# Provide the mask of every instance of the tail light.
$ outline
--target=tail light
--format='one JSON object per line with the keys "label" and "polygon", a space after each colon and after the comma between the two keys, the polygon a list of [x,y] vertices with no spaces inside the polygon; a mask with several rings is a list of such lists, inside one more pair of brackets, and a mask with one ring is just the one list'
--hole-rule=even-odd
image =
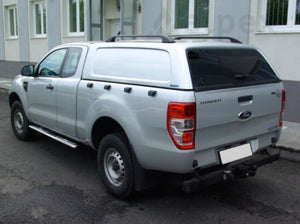
{"label": "tail light", "polygon": [[195,149],[195,142],[196,118],[196,103],[169,103],[168,107],[167,118],[167,128],[170,136],[173,142],[178,149],[184,150]]}
{"label": "tail light", "polygon": [[283,115],[285,111],[286,94],[286,91],[284,90],[282,90],[281,106],[280,117],[279,122],[279,126],[282,127],[283,123]]}

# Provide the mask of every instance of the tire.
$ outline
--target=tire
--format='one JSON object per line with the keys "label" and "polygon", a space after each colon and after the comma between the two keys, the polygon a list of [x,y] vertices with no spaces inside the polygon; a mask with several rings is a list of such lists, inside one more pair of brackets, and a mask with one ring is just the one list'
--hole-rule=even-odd
{"label": "tire", "polygon": [[11,124],[13,131],[17,138],[23,141],[25,141],[29,140],[32,136],[32,132],[33,132],[29,127],[29,122],[27,118],[22,105],[20,101],[14,101],[11,107]]}
{"label": "tire", "polygon": [[133,194],[134,190],[134,176],[133,165],[131,157],[130,152],[128,141],[125,135],[121,133],[113,133],[115,134],[110,134],[104,137],[99,146],[98,155],[98,167],[101,178],[105,186],[110,193],[116,197],[122,199],[128,199]]}

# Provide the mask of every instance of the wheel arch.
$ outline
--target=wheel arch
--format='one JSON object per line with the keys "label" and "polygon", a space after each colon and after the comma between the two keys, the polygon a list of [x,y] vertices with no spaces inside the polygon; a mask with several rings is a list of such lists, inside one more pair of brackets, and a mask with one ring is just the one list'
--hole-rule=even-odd
{"label": "wheel arch", "polygon": [[13,92],[11,94],[10,92],[9,98],[9,102],[10,108],[12,106],[13,102],[18,101],[20,101],[22,104],[21,99],[17,93]]}
{"label": "wheel arch", "polygon": [[110,117],[105,116],[105,117],[98,118],[94,123],[91,134],[91,138],[93,146],[97,150],[101,141],[106,135],[117,132],[121,132],[125,134],[125,135],[128,140],[128,137],[126,133],[124,128],[114,119]]}

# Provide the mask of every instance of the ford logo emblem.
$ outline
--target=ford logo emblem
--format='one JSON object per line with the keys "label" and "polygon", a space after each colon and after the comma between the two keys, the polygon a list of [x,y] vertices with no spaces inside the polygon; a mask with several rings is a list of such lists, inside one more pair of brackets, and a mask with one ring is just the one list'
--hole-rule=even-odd
{"label": "ford logo emblem", "polygon": [[244,120],[250,118],[252,116],[252,112],[249,111],[245,111],[238,114],[239,119]]}

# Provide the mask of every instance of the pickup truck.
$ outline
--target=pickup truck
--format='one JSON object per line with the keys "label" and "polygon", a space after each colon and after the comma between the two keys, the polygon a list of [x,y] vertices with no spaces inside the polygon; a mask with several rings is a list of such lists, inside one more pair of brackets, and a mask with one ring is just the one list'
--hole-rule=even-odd
{"label": "pickup truck", "polygon": [[[161,41],[149,39],[158,37],[146,37],[142,40],[137,40],[138,36],[134,36],[132,41],[121,36],[111,38],[105,42],[89,42],[64,44],[54,48],[37,64],[23,67],[21,74],[14,79],[10,89],[9,102],[11,109],[11,124],[16,137],[21,140],[30,140],[37,131],[73,148],[81,144],[87,145],[96,150],[100,177],[110,193],[119,198],[129,198],[134,192],[151,186],[158,181],[160,174],[176,174],[182,178],[183,191],[190,192],[208,184],[231,180],[237,177],[254,176],[258,167],[273,162],[279,158],[279,154],[272,151],[271,146],[277,143],[281,131],[285,100],[285,91],[273,68],[261,52],[232,38],[210,37],[207,42],[199,38],[171,38],[160,35]],[[228,43],[216,39],[227,39]]]}

